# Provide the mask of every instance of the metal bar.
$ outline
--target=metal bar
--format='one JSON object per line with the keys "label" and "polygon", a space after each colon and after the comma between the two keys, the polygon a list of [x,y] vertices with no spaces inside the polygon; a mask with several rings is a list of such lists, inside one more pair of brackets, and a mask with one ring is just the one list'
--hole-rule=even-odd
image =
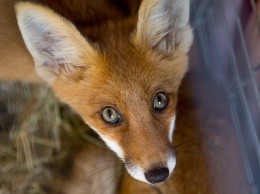
{"label": "metal bar", "polygon": [[[260,166],[260,142],[258,136],[256,132],[256,127],[255,129],[254,123],[252,119],[245,95],[245,94],[242,87],[239,87],[239,92],[242,99],[243,106],[245,110],[246,116],[247,120],[248,118],[249,129],[252,139],[256,149],[256,152],[259,164]],[[257,86],[254,77],[253,72],[250,65],[250,60],[248,52],[245,41],[244,35],[242,31],[242,27],[239,15],[238,14],[238,9],[234,0],[233,1],[235,5],[234,7],[233,5],[236,16],[236,22],[239,30],[239,34],[241,39],[242,46],[245,53],[246,61],[247,62],[246,64],[249,70],[251,79],[253,85],[254,91],[258,98],[259,100],[259,94],[257,90]],[[238,75],[238,70],[236,66],[237,65],[234,65],[235,75],[236,75],[237,83],[241,83],[241,81]],[[258,107],[260,107],[259,101],[258,103]]]}
{"label": "metal bar", "polygon": [[260,93],[259,95],[257,84],[255,79],[253,70],[252,69],[252,64],[249,56],[248,49],[246,43],[244,34],[242,28],[241,22],[238,16],[237,18],[237,23],[239,31],[239,34],[241,39],[243,51],[244,51],[246,59],[246,64],[249,71],[251,81],[252,81],[253,88],[256,96],[257,98],[258,109],[260,110]]}
{"label": "metal bar", "polygon": [[[241,131],[242,131],[238,121],[238,117],[236,112],[235,110],[235,106],[232,97],[232,91],[234,91],[234,89],[231,90],[231,87],[229,87],[231,81],[226,79],[225,82],[226,84],[227,94],[229,94],[230,101],[229,105],[230,107],[231,113],[234,123],[237,134],[242,152],[242,156],[246,171],[249,183],[252,184],[254,183],[254,178],[252,174],[252,171],[249,160],[246,153],[246,147],[244,143],[243,137]],[[224,27],[226,34],[229,38],[227,42],[227,45],[229,49],[231,56],[231,62],[234,64],[231,66],[236,66],[236,59],[234,50],[231,42],[232,38],[231,34],[229,33],[227,20],[226,19],[224,11],[223,13],[224,8],[223,6],[222,12],[218,13],[222,15]],[[240,79],[237,72],[232,68],[233,72],[234,70],[235,80],[237,80],[239,82]],[[241,91],[239,93],[241,96]],[[225,72],[225,70],[222,71]]]}

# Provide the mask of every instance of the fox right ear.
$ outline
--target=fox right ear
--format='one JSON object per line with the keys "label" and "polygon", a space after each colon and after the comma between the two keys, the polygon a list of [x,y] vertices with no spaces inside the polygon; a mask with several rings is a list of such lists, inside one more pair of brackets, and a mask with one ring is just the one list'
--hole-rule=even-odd
{"label": "fox right ear", "polygon": [[80,33],[73,24],[50,9],[41,5],[27,2],[21,2],[16,4],[16,11],[18,23],[21,32],[26,45],[35,62],[37,72],[39,76],[50,84],[52,84],[61,74],[67,76],[72,76],[78,68],[84,68],[84,65],[94,53],[94,49]]}
{"label": "fox right ear", "polygon": [[192,43],[193,37],[192,31],[189,24],[189,7],[190,5],[189,0],[143,0],[139,10],[137,27],[136,31],[134,35],[134,41],[137,45],[154,49],[161,52],[171,54],[176,48],[186,53],[188,52]]}

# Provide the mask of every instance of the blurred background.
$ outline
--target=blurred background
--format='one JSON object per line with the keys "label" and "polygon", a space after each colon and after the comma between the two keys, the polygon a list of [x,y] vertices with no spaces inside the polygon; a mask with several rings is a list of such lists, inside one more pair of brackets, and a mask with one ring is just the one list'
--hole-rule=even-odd
{"label": "blurred background", "polygon": [[[191,51],[190,68],[190,74],[196,75],[196,79],[191,79],[188,83],[191,89],[194,103],[203,109],[204,118],[199,117],[198,120],[202,122],[200,130],[209,136],[212,145],[220,150],[213,153],[206,150],[216,159],[222,160],[222,172],[218,171],[217,167],[211,162],[212,172],[215,179],[214,184],[223,184],[218,186],[218,193],[249,193],[256,194],[260,193],[260,87],[260,2],[256,0],[191,0],[191,21],[195,36],[195,41]],[[212,122],[209,127],[205,127],[207,122]],[[200,84],[195,80],[202,80]]]}

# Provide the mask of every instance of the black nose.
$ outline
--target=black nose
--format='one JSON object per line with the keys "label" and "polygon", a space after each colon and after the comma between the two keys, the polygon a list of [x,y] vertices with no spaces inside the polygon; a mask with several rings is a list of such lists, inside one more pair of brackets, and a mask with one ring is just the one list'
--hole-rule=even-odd
{"label": "black nose", "polygon": [[158,183],[165,181],[168,177],[169,176],[169,172],[168,168],[162,167],[164,168],[156,168],[149,171],[145,172],[145,177],[149,183],[153,184]]}

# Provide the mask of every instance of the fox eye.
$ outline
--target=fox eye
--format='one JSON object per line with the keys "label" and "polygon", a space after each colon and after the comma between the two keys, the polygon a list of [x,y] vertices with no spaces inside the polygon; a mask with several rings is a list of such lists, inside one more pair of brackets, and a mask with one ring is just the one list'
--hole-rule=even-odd
{"label": "fox eye", "polygon": [[168,105],[169,101],[168,96],[164,93],[162,92],[160,92],[156,94],[153,100],[153,109],[157,112],[159,112],[165,109]]}
{"label": "fox eye", "polygon": [[120,118],[120,116],[116,109],[115,109],[111,107],[104,107],[102,110],[102,111],[101,115],[104,121],[110,124],[114,124],[118,122]]}

